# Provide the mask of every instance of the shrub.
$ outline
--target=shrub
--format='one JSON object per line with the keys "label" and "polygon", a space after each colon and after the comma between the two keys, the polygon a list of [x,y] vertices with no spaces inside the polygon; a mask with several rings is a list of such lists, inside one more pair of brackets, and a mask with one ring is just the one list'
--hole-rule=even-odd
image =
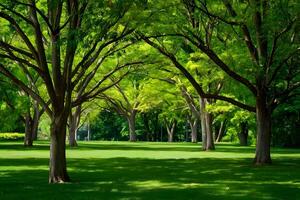
{"label": "shrub", "polygon": [[25,133],[0,133],[0,141],[7,141],[5,140],[11,141],[24,140],[25,135],[23,134]]}

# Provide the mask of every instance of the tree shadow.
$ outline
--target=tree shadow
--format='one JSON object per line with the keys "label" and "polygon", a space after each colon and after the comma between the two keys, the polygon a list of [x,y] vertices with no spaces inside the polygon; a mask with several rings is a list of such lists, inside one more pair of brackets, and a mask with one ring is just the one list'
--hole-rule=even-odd
{"label": "tree shadow", "polygon": [[[133,151],[171,151],[194,152],[202,152],[202,148],[201,143],[171,143],[149,142],[138,142],[136,143],[128,142],[79,142],[79,146],[75,148],[70,148],[67,144],[67,149],[76,149],[81,151],[98,150],[110,150]],[[34,147],[25,147],[19,142],[0,142],[0,150],[26,151],[45,150],[49,150],[49,141],[39,141],[34,143]],[[218,143],[220,144],[216,144],[216,148],[215,152],[238,153],[255,154],[255,146],[240,146],[236,144]],[[271,151],[276,154],[300,154],[300,149],[294,149],[276,148],[272,148]]]}
{"label": "tree shadow", "polygon": [[50,149],[49,142],[47,141],[42,141],[34,142],[33,146],[31,147],[25,147],[22,142],[6,142],[1,141],[0,144],[0,150],[4,150],[21,151],[27,151],[44,150],[48,150]]}
{"label": "tree shadow", "polygon": [[20,199],[21,194],[23,199],[143,199],[147,200],[160,199],[256,199],[295,199],[297,193],[300,187],[300,159],[296,158],[292,159],[280,158],[273,166],[256,167],[250,164],[250,159],[223,159],[204,158],[182,159],[155,159],[133,158],[117,157],[119,158],[108,158],[102,159],[98,158],[88,159],[68,159],[68,168],[73,182],[69,184],[57,185],[49,185],[46,178],[48,174],[47,166],[49,160],[44,158],[36,159],[0,159],[0,169],[7,168],[7,170],[0,170],[0,199]]}

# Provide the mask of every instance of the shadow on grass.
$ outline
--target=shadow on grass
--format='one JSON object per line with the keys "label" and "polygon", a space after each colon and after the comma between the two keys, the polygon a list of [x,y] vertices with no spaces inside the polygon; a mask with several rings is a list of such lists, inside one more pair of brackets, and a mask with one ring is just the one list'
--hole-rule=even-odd
{"label": "shadow on grass", "polygon": [[[139,142],[135,143],[125,142],[96,142],[88,143],[90,142],[80,143],[79,141],[79,146],[75,148],[70,148],[67,144],[67,149],[76,149],[81,151],[98,150],[114,150],[135,151],[139,150],[144,151],[171,151],[194,152],[201,152],[202,148],[201,143],[167,143],[145,142]],[[0,142],[0,150],[26,151],[45,150],[49,151],[49,142],[45,141],[37,141],[33,147],[23,147],[22,143],[12,142]],[[220,144],[216,144],[216,148],[215,152],[234,153],[248,153],[255,154],[255,147],[251,146],[242,146],[231,144],[222,143]],[[272,153],[281,154],[300,154],[300,149],[271,148]]]}
{"label": "shadow on grass", "polygon": [[[7,170],[0,171],[0,199],[96,199],[143,199],[147,200],[166,199],[220,199],[224,200],[228,199],[232,200],[237,199],[295,199],[300,187],[300,159],[279,158],[273,166],[255,167],[250,165],[251,159],[213,159],[209,158],[189,159],[153,159],[129,158],[119,157],[121,158],[95,159],[68,159],[69,172],[73,181],[72,183],[60,185],[51,185],[47,184],[47,177],[48,173],[47,169],[48,159],[0,159],[0,166],[6,166]],[[22,167],[28,167],[23,170]]]}
{"label": "shadow on grass", "polygon": [[20,151],[24,151],[41,150],[48,150],[50,149],[49,142],[43,141],[34,142],[34,145],[31,147],[25,147],[22,142],[13,142],[1,141],[0,144],[0,150],[7,150]]}
{"label": "shadow on grass", "polygon": [[[99,143],[80,143],[77,148],[80,150],[130,150],[135,151],[133,150],[160,151],[178,151],[193,152],[197,152],[202,151],[202,143],[176,143],[144,142],[132,143],[126,142],[122,143],[118,142],[104,143]],[[215,152],[239,153],[255,153],[255,146],[241,146],[237,144],[232,144],[220,143],[216,144],[216,148]],[[296,149],[272,148],[272,153],[281,154],[300,154],[300,149]]]}

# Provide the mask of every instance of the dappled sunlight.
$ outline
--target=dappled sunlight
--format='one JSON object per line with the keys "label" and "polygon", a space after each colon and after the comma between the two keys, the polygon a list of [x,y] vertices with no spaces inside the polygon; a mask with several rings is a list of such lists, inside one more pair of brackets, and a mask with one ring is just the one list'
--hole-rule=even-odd
{"label": "dappled sunlight", "polygon": [[208,187],[206,186],[212,187],[219,186],[216,184],[209,184],[191,183],[180,183],[172,182],[170,183],[166,182],[162,182],[158,180],[150,180],[146,181],[138,181],[128,182],[127,184],[130,186],[135,187],[141,192],[145,191],[145,190],[164,189],[174,189],[181,190],[191,188]]}
{"label": "dappled sunlight", "polygon": [[[292,197],[300,188],[300,161],[299,150],[288,149],[282,153],[280,149],[275,149],[274,164],[270,166],[256,166],[252,165],[253,147],[241,148],[227,144],[216,145],[217,151],[204,152],[199,149],[199,144],[157,144],[156,148],[151,148],[152,143],[134,143],[98,142],[81,143],[78,148],[67,150],[67,166],[72,180],[71,184],[55,185],[48,185],[47,180],[49,160],[49,152],[44,150],[46,144],[38,145],[36,150],[22,152],[23,158],[19,154],[20,149],[13,150],[10,146],[0,144],[0,199],[19,199],[18,194],[11,191],[16,190],[23,195],[24,199],[32,199],[33,190],[36,198],[40,199],[44,198],[45,194],[53,193],[53,198],[77,199],[144,199],[148,200],[161,199],[205,199],[233,199],[256,199],[259,195],[260,199],[284,199],[288,196]],[[5,148],[9,148],[8,154]],[[11,155],[19,155],[15,158]]]}

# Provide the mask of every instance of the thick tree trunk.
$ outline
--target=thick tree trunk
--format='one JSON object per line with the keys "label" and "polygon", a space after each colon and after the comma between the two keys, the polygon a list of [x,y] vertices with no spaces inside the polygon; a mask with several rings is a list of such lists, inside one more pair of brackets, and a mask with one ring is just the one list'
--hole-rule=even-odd
{"label": "thick tree trunk", "polygon": [[74,119],[74,116],[71,116],[69,122],[69,146],[72,147],[77,147],[78,145],[76,139],[77,131],[78,127],[77,126],[76,119]]}
{"label": "thick tree trunk", "polygon": [[254,159],[254,163],[258,165],[268,164],[272,164],[270,152],[271,131],[271,112],[267,105],[267,100],[266,96],[264,92],[260,92],[256,100],[256,109],[257,129],[257,133],[256,150],[256,154]]}
{"label": "thick tree trunk", "polygon": [[207,139],[206,134],[206,122],[205,118],[206,120],[205,113],[205,100],[206,99],[200,98],[200,113],[201,127],[202,143],[202,149],[205,150],[206,150]]}
{"label": "thick tree trunk", "polygon": [[214,142],[214,138],[212,130],[212,114],[211,114],[207,112],[206,113],[206,120],[205,118],[206,124],[206,150],[213,150],[215,149]]}
{"label": "thick tree trunk", "polygon": [[138,139],[136,139],[135,126],[135,119],[136,113],[134,112],[132,112],[130,116],[127,117],[128,124],[129,128],[129,141],[134,142]]}
{"label": "thick tree trunk", "polygon": [[239,134],[238,135],[238,136],[240,143],[241,146],[247,146],[248,144],[248,126],[247,122],[241,122],[240,125],[241,129]]}
{"label": "thick tree trunk", "polygon": [[49,183],[59,183],[68,182],[71,180],[70,179],[67,172],[66,161],[66,155],[65,151],[66,145],[66,120],[62,119],[64,117],[58,117],[53,120],[51,127],[51,135],[50,156],[50,160]]}
{"label": "thick tree trunk", "polygon": [[200,102],[201,118],[202,139],[202,149],[207,151],[208,150],[214,150],[215,148],[214,143],[214,139],[212,131],[212,120],[213,122],[212,114],[208,113],[206,110],[206,106],[207,100],[202,98],[200,98]]}

